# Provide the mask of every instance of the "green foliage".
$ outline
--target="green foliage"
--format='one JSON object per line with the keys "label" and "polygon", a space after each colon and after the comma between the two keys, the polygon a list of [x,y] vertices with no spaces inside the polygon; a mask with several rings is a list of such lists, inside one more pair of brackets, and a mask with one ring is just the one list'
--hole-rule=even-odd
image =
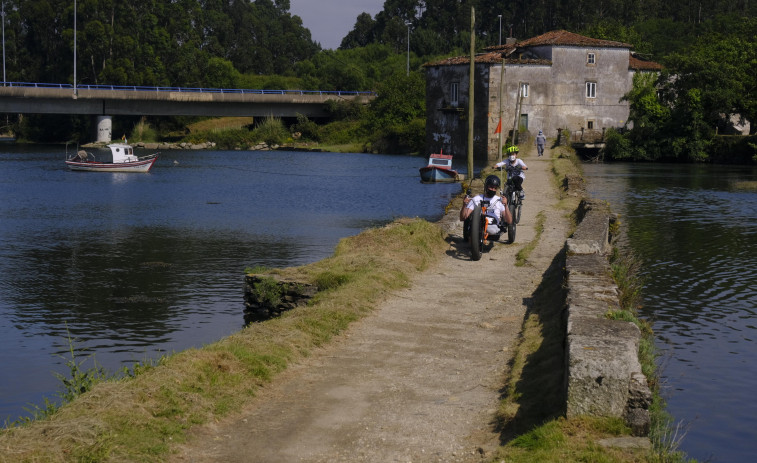
{"label": "green foliage", "polygon": [[281,303],[283,295],[283,289],[274,278],[268,277],[264,277],[254,284],[252,290],[252,294],[255,298],[255,299],[268,306],[272,307],[276,307]]}
{"label": "green foliage", "polygon": [[128,139],[134,142],[153,142],[158,141],[158,135],[155,129],[153,129],[144,116],[134,125],[133,129],[130,133]]}
{"label": "green foliage", "polygon": [[541,450],[548,450],[562,446],[566,442],[566,438],[559,426],[558,422],[552,421],[518,437],[512,440],[509,445],[528,450],[531,452],[537,452]]}
{"label": "green foliage", "polygon": [[325,104],[325,110],[332,120],[360,120],[366,113],[366,109],[363,104],[356,100],[346,100],[328,99]]}
{"label": "green foliage", "polygon": [[300,132],[302,138],[306,140],[319,141],[321,140],[320,127],[319,125],[312,121],[306,116],[301,114],[297,114],[297,123],[291,129],[296,132]]}
{"label": "green foliage", "polygon": [[377,96],[370,106],[368,118],[369,126],[374,130],[380,130],[385,127],[408,123],[412,119],[425,117],[425,80],[422,74],[413,71],[409,76],[401,75],[395,75],[380,84],[377,90]]}
{"label": "green foliage", "polygon": [[367,132],[362,122],[358,121],[341,120],[324,125],[321,129],[322,143],[334,145],[349,144],[365,138]]}
{"label": "green foliage", "polygon": [[325,270],[315,276],[315,283],[319,291],[323,291],[336,288],[350,281],[350,272],[337,272],[333,270]]}
{"label": "green foliage", "polygon": [[246,147],[258,140],[253,132],[243,128],[238,129],[230,129],[195,132],[184,138],[185,141],[191,143],[200,143],[208,141],[215,143],[218,149],[223,149],[228,150],[242,147]]}
{"label": "green foliage", "polygon": [[274,117],[267,117],[261,123],[257,124],[253,131],[252,137],[256,140],[262,141],[270,146],[283,143],[289,136],[289,132],[285,128],[281,119]]}
{"label": "green foliage", "polygon": [[377,98],[371,103],[366,123],[368,129],[372,134],[371,139],[374,149],[380,152],[423,152],[425,143],[425,81],[420,73],[413,72],[408,76],[396,75],[379,85]]}
{"label": "green foliage", "polygon": [[620,132],[613,128],[609,128],[605,134],[605,147],[604,151],[605,155],[608,159],[621,160],[633,159],[638,157],[637,149],[632,143],[629,137],[625,136]]}
{"label": "green foliage", "polygon": [[672,124],[678,129],[671,141],[673,155],[679,159],[686,157],[693,161],[705,161],[708,157],[707,151],[712,142],[713,130],[705,123],[700,89],[690,89],[678,97],[674,110]]}

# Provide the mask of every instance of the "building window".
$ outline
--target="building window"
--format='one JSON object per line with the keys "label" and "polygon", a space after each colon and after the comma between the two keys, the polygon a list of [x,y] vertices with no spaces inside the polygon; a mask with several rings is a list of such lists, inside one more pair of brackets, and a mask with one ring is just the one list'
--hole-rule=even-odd
{"label": "building window", "polygon": [[524,98],[529,96],[529,84],[527,83],[521,83],[521,96],[524,97]]}
{"label": "building window", "polygon": [[450,86],[450,101],[452,105],[457,105],[459,97],[458,92],[459,83],[455,82],[452,82]]}
{"label": "building window", "polygon": [[589,65],[593,65],[596,63],[595,60],[595,53],[587,53],[587,64]]}
{"label": "building window", "polygon": [[594,120],[587,120],[587,129],[589,130],[593,130],[594,128]]}
{"label": "building window", "polygon": [[586,97],[589,98],[596,98],[596,91],[597,83],[595,82],[586,82]]}

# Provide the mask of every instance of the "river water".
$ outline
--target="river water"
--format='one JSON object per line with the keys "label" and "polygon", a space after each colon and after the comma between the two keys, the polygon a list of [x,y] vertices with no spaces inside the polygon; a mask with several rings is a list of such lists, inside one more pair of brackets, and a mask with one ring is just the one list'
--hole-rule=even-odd
{"label": "river water", "polygon": [[757,451],[757,403],[754,399],[757,382],[757,190],[757,167],[640,164],[584,165],[590,192],[594,197],[608,200],[621,219],[626,235],[626,243],[643,262],[644,297],[641,315],[653,323],[667,410],[681,427],[682,438],[679,448],[698,461],[727,462],[754,461]]}
{"label": "river water", "polygon": [[269,151],[171,151],[163,153],[149,174],[70,172],[64,165],[64,148],[0,145],[0,422],[28,415],[29,404],[41,405],[44,398],[55,399],[61,384],[54,374],[68,375],[69,334],[85,369],[99,365],[112,372],[177,351],[210,343],[244,327],[243,277],[246,266],[282,267],[306,264],[330,256],[339,239],[402,217],[440,218],[450,198],[460,192],[460,184],[421,185],[418,170],[428,159],[407,156]]}

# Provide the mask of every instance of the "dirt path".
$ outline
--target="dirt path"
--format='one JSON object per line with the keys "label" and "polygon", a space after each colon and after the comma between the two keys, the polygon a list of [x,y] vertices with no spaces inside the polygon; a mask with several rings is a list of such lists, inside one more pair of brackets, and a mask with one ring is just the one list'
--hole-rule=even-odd
{"label": "dirt path", "polygon": [[[563,245],[568,225],[561,212],[555,208],[556,198],[551,182],[549,155],[537,157],[534,150],[527,150],[524,160],[529,167],[524,185],[527,194],[515,244],[496,243],[478,262],[471,261],[469,247],[462,239],[457,208],[441,221],[450,233],[447,257],[413,280],[412,286],[389,297],[372,315],[352,325],[345,334],[300,364],[291,367],[261,393],[251,407],[222,422],[194,430],[189,442],[180,448],[173,462],[477,462],[498,446],[498,436],[491,427],[507,367],[526,310],[541,277]],[[524,267],[514,267],[516,252],[535,236],[534,223],[540,210],[547,216],[539,244]]]}

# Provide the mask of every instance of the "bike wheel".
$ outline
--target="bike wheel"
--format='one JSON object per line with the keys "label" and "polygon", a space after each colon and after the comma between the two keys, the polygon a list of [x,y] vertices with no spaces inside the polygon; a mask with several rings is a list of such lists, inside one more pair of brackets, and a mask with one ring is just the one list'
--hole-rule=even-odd
{"label": "bike wheel", "polygon": [[470,236],[471,222],[471,218],[470,216],[464,221],[463,228],[463,238],[465,241],[469,241]]}
{"label": "bike wheel", "polygon": [[480,260],[483,248],[483,240],[484,234],[483,234],[485,223],[484,217],[482,217],[482,210],[480,205],[475,207],[471,216],[471,224],[469,236],[470,237],[471,257],[474,261]]}
{"label": "bike wheel", "polygon": [[515,206],[515,213],[513,216],[515,223],[518,224],[520,220],[521,216],[522,203],[521,202],[520,198],[518,197],[514,204]]}
{"label": "bike wheel", "polygon": [[517,225],[515,218],[516,210],[516,206],[513,204],[509,206],[511,214],[513,219],[511,223],[507,227],[508,241],[510,244],[514,243],[516,235]]}

